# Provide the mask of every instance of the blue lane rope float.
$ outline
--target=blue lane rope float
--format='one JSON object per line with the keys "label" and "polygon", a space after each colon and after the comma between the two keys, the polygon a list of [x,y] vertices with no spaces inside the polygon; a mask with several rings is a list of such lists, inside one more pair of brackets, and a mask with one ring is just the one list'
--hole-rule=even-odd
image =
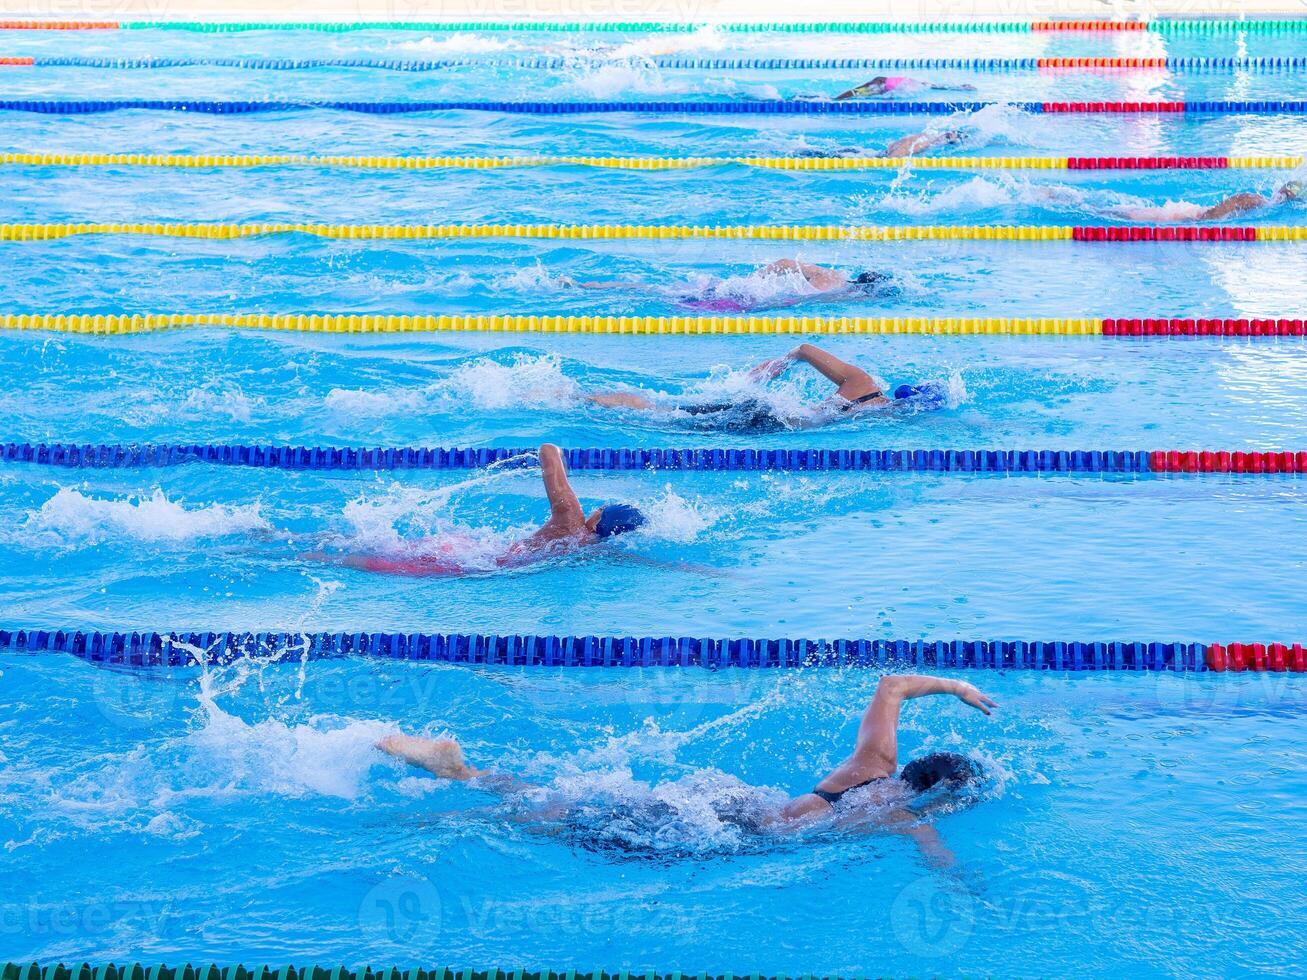
{"label": "blue lane rope float", "polygon": [[494,666],[593,667],[811,668],[856,667],[973,668],[1072,671],[1206,671],[1210,643],[833,639],[783,638],[621,637],[436,633],[298,632],[97,632],[70,630],[0,630],[0,648],[22,653],[66,653],[94,662],[114,665],[179,667],[222,664],[245,658],[276,660],[326,659],[355,656],[408,661]]}
{"label": "blue lane rope float", "polygon": [[1158,69],[1189,72],[1298,71],[1307,68],[1307,57],[1034,58],[768,58],[655,56],[650,58],[602,59],[579,56],[471,57],[432,59],[341,58],[337,59],[135,57],[36,56],[24,61],[32,67],[70,67],[119,70],[206,67],[280,71],[331,68],[356,68],[406,72],[425,72],[472,67],[491,67],[505,69],[558,70],[570,67],[649,64],[672,70],[887,70],[947,70],[993,72],[1028,71],[1051,68],[1118,69]]}
{"label": "blue lane rope float", "polygon": [[[1282,474],[1307,473],[1307,452],[1250,451],[1246,452],[1157,450],[1130,451],[909,449],[570,448],[562,451],[569,469],[601,471],[663,470],[713,472],[788,471],[805,472],[1044,473],[1097,474],[1199,473]],[[111,468],[165,466],[200,463],[294,470],[463,470],[488,467],[521,468],[535,466],[535,448],[382,448],[185,444],[116,445],[7,443],[0,447],[0,462],[37,464],[71,468]]]}
{"label": "blue lane rope float", "polygon": [[977,112],[997,105],[1032,113],[1096,113],[1220,115],[1247,114],[1307,114],[1307,100],[1231,100],[1176,102],[1141,101],[1053,102],[761,100],[711,101],[486,101],[464,100],[401,101],[100,99],[78,100],[35,100],[13,99],[0,101],[0,111],[63,115],[89,114],[128,110],[169,111],[208,114],[241,114],[314,110],[332,110],[371,114],[395,114],[462,110],[515,114],[564,115],[603,113],[679,114],[876,115],[946,115]]}

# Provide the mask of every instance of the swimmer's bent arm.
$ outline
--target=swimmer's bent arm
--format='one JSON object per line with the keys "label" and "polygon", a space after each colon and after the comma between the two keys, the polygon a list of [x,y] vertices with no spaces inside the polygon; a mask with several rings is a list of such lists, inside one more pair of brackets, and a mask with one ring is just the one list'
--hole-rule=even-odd
{"label": "swimmer's bent arm", "polygon": [[[892,776],[897,770],[897,731],[902,701],[937,694],[951,694],[988,715],[997,704],[968,682],[922,675],[887,675],[880,680],[875,695],[863,714],[853,753],[818,783],[816,787],[833,791],[879,777]],[[800,826],[808,819],[829,812],[828,803],[809,792],[793,799],[779,812],[775,825],[777,829]]]}
{"label": "swimmer's bent arm", "polygon": [[558,446],[546,443],[539,448],[539,455],[544,486],[551,508],[551,519],[564,523],[584,523],[585,516],[578,499],[568,479],[565,465],[561,451]]}
{"label": "swimmer's bent arm", "polygon": [[801,361],[809,365],[835,384],[839,395],[851,399],[875,392],[879,387],[878,382],[867,372],[834,356],[816,345],[805,343],[800,345],[783,358],[765,363],[752,371],[753,376],[767,381],[780,375],[795,361]]}
{"label": "swimmer's bent arm", "polygon": [[828,352],[812,344],[803,343],[782,357],[769,360],[759,365],[750,372],[751,376],[760,380],[771,380],[786,372],[797,360],[807,363],[837,385],[842,385],[851,380],[869,379],[869,375],[860,369],[837,358]]}

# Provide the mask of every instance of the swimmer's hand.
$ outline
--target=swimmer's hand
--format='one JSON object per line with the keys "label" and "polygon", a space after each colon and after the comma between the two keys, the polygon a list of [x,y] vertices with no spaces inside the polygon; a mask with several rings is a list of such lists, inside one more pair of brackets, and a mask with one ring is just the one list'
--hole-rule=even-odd
{"label": "swimmer's hand", "polygon": [[997,703],[990,698],[973,685],[966,682],[958,682],[958,688],[955,692],[958,699],[982,712],[987,716],[991,715],[991,709],[998,707]]}
{"label": "swimmer's hand", "polygon": [[768,381],[777,378],[788,370],[797,356],[797,349],[781,357],[768,360],[750,370],[748,376],[751,380]]}

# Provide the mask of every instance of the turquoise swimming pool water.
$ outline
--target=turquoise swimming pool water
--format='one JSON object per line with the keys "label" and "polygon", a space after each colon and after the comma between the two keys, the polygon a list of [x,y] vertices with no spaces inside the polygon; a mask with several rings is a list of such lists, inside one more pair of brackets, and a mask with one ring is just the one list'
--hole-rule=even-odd
{"label": "turquoise swimming pool water", "polygon": [[[933,749],[968,751],[988,772],[977,799],[935,822],[956,863],[936,869],[903,837],[817,830],[790,842],[743,834],[721,811],[804,791],[846,752],[877,672],[477,669],[359,661],[235,665],[201,671],[109,670],[64,657],[6,655],[0,663],[0,938],[8,959],[324,962],[874,974],[1289,976],[1301,973],[1306,733],[1301,684],[1288,675],[972,675],[1003,707],[992,721],[935,699],[906,709],[902,759]],[[1307,631],[1307,525],[1302,478],[620,472],[576,475],[583,505],[630,499],[651,522],[613,545],[503,573],[489,557],[544,518],[537,472],[291,472],[204,466],[75,471],[10,463],[0,469],[0,628],[458,631],[567,634],[1300,642]],[[942,410],[864,416],[819,429],[755,433],[708,431],[684,417],[597,409],[584,395],[626,389],[663,400],[757,398],[782,411],[822,397],[822,384],[798,374],[763,390],[745,372],[798,338],[443,335],[350,337],[199,330],[121,339],[30,333],[0,336],[0,442],[653,446],[1302,450],[1307,360],[1301,339],[811,337],[895,384],[938,380],[950,393]],[[1301,316],[1307,297],[1301,244],[586,242],[356,242],[287,235],[226,242],[104,236],[2,245],[5,313],[285,312],[678,314],[715,279],[760,311],[856,316]],[[308,167],[191,170],[5,166],[0,223],[77,221],[576,222],[831,224],[1123,224],[1131,209],[1275,190],[1290,170],[773,173],[741,167],[647,174],[566,167],[495,171],[358,172]],[[1296,56],[1295,38],[656,36],[30,34],[7,32],[1,56],[472,58],[450,71],[0,68],[0,98],[772,98],[835,91],[863,80],[832,73],[662,69],[658,57]],[[471,112],[372,117],[318,111],[231,118],[124,112],[92,117],[3,116],[1,152],[734,155],[869,152],[932,121],[924,118],[505,117]],[[932,123],[965,132],[956,155],[1303,155],[1307,130],[1294,116],[1183,118],[1038,116],[1003,108]],[[979,100],[1304,98],[1307,73],[1044,72],[915,73],[974,86]],[[398,770],[370,746],[395,728],[460,737],[474,761],[521,774],[580,814],[541,828],[493,797]],[[885,288],[850,305],[746,279],[776,257],[887,273]],[[402,580],[306,560],[317,549],[403,555],[455,540],[474,575]],[[1294,202],[1238,219],[1240,225],[1303,225],[1307,211]],[[495,62],[540,53],[574,58],[561,72],[509,68]],[[624,279],[611,291],[569,286],[586,279]]]}

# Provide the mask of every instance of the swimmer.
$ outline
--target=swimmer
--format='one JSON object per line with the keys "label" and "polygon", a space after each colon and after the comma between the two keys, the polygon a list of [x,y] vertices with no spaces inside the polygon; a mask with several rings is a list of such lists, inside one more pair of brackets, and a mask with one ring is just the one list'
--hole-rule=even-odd
{"label": "swimmer", "polygon": [[662,413],[678,411],[694,417],[703,427],[751,432],[806,428],[852,417],[862,412],[902,403],[922,407],[941,407],[946,394],[933,383],[922,385],[900,385],[889,394],[885,383],[865,370],[843,361],[816,345],[804,343],[783,356],[766,361],[749,372],[751,380],[763,383],[776,379],[800,362],[811,367],[837,386],[833,395],[795,417],[782,417],[762,399],[746,397],[738,401],[670,404],[657,402],[643,395],[623,392],[589,395],[587,401],[603,407]]}
{"label": "swimmer", "polygon": [[1292,180],[1282,184],[1269,198],[1260,194],[1247,192],[1231,195],[1215,205],[1207,206],[1185,201],[1173,202],[1159,206],[1150,206],[1116,209],[1113,215],[1132,221],[1152,221],[1169,222],[1192,221],[1212,221],[1245,214],[1297,200],[1307,187],[1302,180]]}
{"label": "swimmer", "polygon": [[[933,827],[921,822],[939,793],[954,793],[980,781],[983,770],[966,756],[950,752],[931,752],[898,769],[898,724],[903,702],[937,694],[950,695],[987,716],[998,705],[969,682],[928,676],[892,675],[883,677],[862,716],[852,752],[845,760],[817,781],[812,789],[781,803],[753,786],[752,809],[742,806],[738,794],[731,802],[729,818],[736,826],[759,837],[790,834],[822,823],[843,831],[904,833],[914,838],[927,857],[943,865],[952,861]],[[517,777],[468,765],[458,741],[397,734],[379,740],[377,749],[438,777],[470,784],[474,788],[504,796],[517,796],[542,788]],[[566,823],[578,807],[576,803],[550,802],[531,814],[537,823]],[[630,819],[636,814],[629,806],[615,817]]]}
{"label": "swimmer", "polygon": [[809,150],[799,151],[796,156],[814,158],[847,159],[863,157],[901,159],[915,156],[941,146],[954,146],[963,142],[965,135],[961,130],[954,129],[937,132],[925,131],[898,138],[889,143],[882,151],[868,152],[860,148],[848,147],[833,151],[821,150]]}
{"label": "swimmer", "polygon": [[835,101],[840,101],[887,96],[892,94],[903,95],[914,94],[923,91],[951,91],[974,92],[976,87],[970,84],[934,84],[903,76],[877,76],[862,84],[833,97]]}
{"label": "swimmer", "polygon": [[[865,299],[889,287],[891,278],[889,274],[871,270],[849,272],[791,259],[780,259],[760,268],[739,280],[715,279],[695,293],[676,297],[679,306],[702,312],[733,313],[788,307],[811,301],[855,301]],[[663,293],[638,280],[578,281],[567,275],[558,279],[562,286],[592,290],[639,290]]]}
{"label": "swimmer", "polygon": [[[539,530],[510,546],[492,561],[500,569],[515,568],[602,542],[640,527],[647,521],[640,510],[630,504],[607,504],[586,515],[568,479],[561,450],[553,444],[543,444],[538,451],[544,486],[551,510],[550,517]],[[459,542],[425,542],[423,552],[407,556],[311,553],[303,556],[306,560],[321,561],[362,570],[412,576],[458,575],[481,570],[468,567],[460,558]]]}

